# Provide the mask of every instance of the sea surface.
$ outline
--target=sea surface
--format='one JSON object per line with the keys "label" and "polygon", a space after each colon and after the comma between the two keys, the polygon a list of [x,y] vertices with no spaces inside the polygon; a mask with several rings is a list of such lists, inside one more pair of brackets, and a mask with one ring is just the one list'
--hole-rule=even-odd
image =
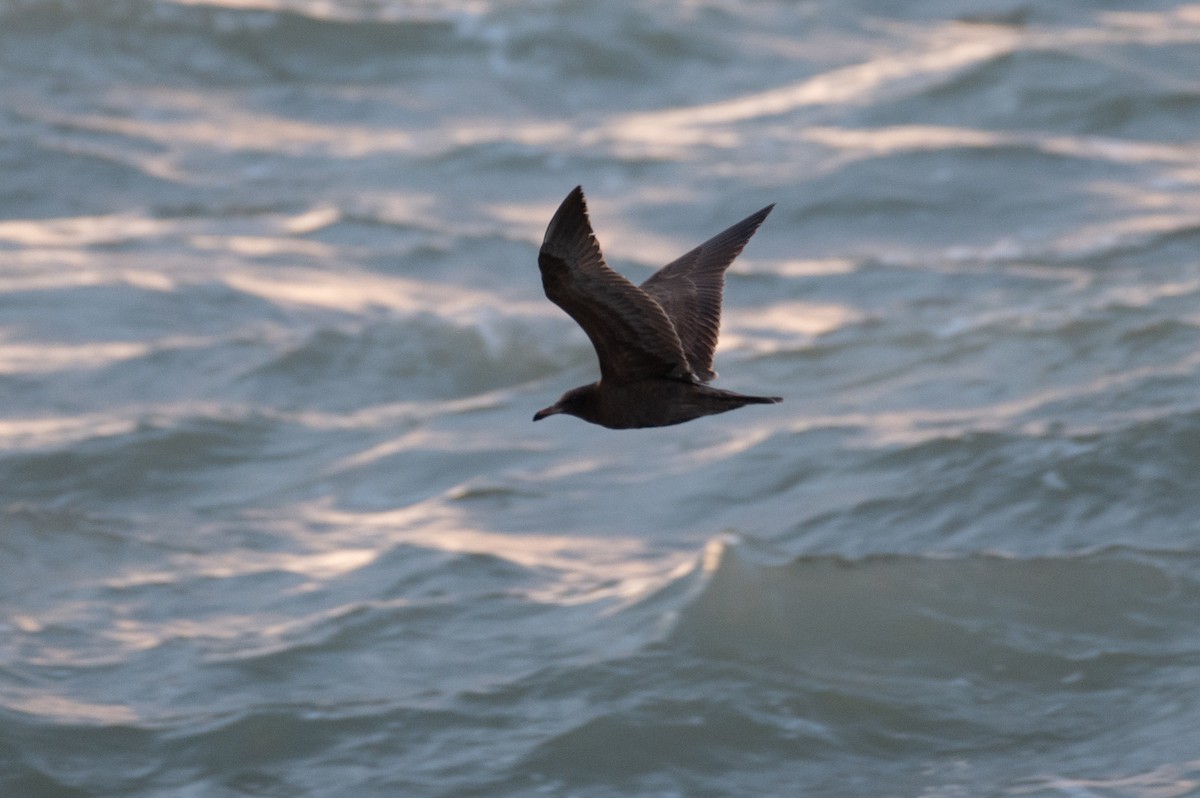
{"label": "sea surface", "polygon": [[[0,797],[13,798],[828,796],[1200,796],[1200,5],[1175,2],[577,0],[0,0]],[[785,399],[670,428],[613,432],[562,415],[534,424],[532,413],[598,374],[594,353],[579,327],[543,297],[535,255],[551,213],[581,183],[607,259],[634,281],[769,202],[777,206],[729,273],[716,385]]]}

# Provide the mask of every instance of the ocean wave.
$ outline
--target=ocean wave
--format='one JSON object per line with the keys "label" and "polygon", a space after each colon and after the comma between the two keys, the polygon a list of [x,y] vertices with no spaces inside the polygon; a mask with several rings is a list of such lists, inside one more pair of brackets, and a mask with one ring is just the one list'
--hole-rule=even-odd
{"label": "ocean wave", "polygon": [[409,319],[369,323],[356,329],[321,328],[241,378],[256,396],[285,395],[317,407],[360,406],[378,403],[460,397],[482,394],[534,380],[555,372],[580,353],[566,350],[556,352],[545,346],[545,337],[530,325],[516,321],[462,325],[427,313]]}
{"label": "ocean wave", "polygon": [[[237,472],[258,457],[269,456],[271,423],[263,417],[252,414],[240,418],[200,417],[167,420],[150,417],[126,430],[100,435],[57,450],[10,453],[0,461],[0,471],[14,488],[9,495],[22,501],[79,503],[102,499],[106,501],[137,500],[152,495],[163,497],[179,496],[197,488],[199,479],[215,489],[214,479],[234,489],[238,481]],[[197,466],[202,462],[214,471],[203,477]]]}
{"label": "ocean wave", "polygon": [[[545,669],[504,688],[469,698],[468,706],[493,709],[543,707],[527,716],[541,732],[492,787],[510,795],[537,788],[585,793],[617,785],[629,792],[648,792],[668,769],[695,791],[721,790],[730,780],[772,794],[795,778],[840,795],[847,783],[917,785],[925,777],[897,764],[913,756],[948,755],[1037,743],[1061,749],[1127,733],[1148,741],[1171,735],[1170,722],[1126,724],[1138,700],[1109,700],[1132,682],[1151,695],[1178,692],[1177,668],[1190,668],[1200,644],[1191,618],[1200,606],[1200,565],[1193,553],[1111,547],[1072,555],[1024,558],[997,555],[786,558],[757,542],[726,539],[711,542],[701,583],[673,596],[679,613],[666,637],[625,656]],[[1002,785],[1012,780],[1011,770],[972,760],[971,777]]]}
{"label": "ocean wave", "polygon": [[1200,562],[1189,552],[1148,552],[1116,547],[1081,554],[1026,558],[997,555],[933,556],[895,555],[851,559],[810,555],[788,560],[756,553],[753,546],[724,544],[710,559],[711,574],[702,594],[681,612],[670,642],[716,657],[763,659],[802,670],[848,668],[857,672],[886,671],[894,679],[910,671],[928,678],[1034,681],[1073,685],[1072,689],[1099,689],[1129,676],[1129,668],[1164,667],[1177,658],[1194,656],[1200,641],[1188,619],[1200,605]]}
{"label": "ocean wave", "polygon": [[[1193,444],[1200,418],[1194,409],[1167,406],[1155,412],[1135,407],[1115,413],[1103,422],[1074,425],[1061,421],[1061,409],[1044,418],[997,417],[952,411],[940,421],[887,413],[875,419],[848,417],[819,418],[796,430],[759,431],[749,448],[731,448],[735,456],[693,459],[692,471],[719,486],[693,498],[706,511],[709,522],[761,534],[770,527],[772,539],[802,548],[855,553],[933,548],[961,551],[986,547],[998,539],[1026,554],[1088,546],[1099,540],[1160,546],[1187,546],[1197,530],[1185,489],[1187,470],[1196,466],[1197,449]],[[738,465],[748,457],[758,464],[772,463],[765,475]],[[751,527],[743,519],[746,504],[756,507]]]}
{"label": "ocean wave", "polygon": [[[102,3],[68,0],[14,0],[0,7],[4,41],[13,43],[22,65],[35,56],[31,49],[38,40],[58,49],[70,40],[78,62],[105,62],[104,50],[119,49],[128,55],[117,71],[121,78],[139,80],[167,78],[177,86],[216,82],[237,87],[261,79],[317,82],[394,80],[423,74],[434,61],[452,65],[455,56],[470,57],[479,44],[470,35],[474,14],[467,4],[447,4],[440,10],[432,6],[406,13],[402,4],[388,6],[394,13],[372,12],[365,4],[357,14],[350,6],[325,3],[267,3],[175,2],[171,0],[117,0]],[[91,77],[82,69],[81,80]]]}

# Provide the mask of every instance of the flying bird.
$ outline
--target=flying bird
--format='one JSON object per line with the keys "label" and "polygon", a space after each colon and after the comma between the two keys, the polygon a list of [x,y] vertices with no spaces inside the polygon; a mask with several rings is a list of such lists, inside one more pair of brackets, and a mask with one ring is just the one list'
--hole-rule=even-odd
{"label": "flying bird", "polygon": [[660,269],[638,287],[606,265],[590,223],[582,188],[577,186],[564,200],[549,223],[537,260],[546,296],[574,319],[588,336],[598,356],[601,380],[569,390],[554,404],[535,413],[534,422],[555,414],[568,414],[608,428],[621,429],[668,426],[752,404],[779,403],[780,397],[749,396],[708,386],[715,376],[713,356],[718,336],[725,271],[775,205],[769,205]]}

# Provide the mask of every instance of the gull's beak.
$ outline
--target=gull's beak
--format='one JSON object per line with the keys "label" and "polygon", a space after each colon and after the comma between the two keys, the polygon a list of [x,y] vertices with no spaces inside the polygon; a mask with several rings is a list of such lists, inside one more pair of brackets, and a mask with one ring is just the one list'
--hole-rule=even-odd
{"label": "gull's beak", "polygon": [[558,404],[556,404],[538,411],[533,417],[533,421],[539,421],[549,416],[561,413],[563,411]]}

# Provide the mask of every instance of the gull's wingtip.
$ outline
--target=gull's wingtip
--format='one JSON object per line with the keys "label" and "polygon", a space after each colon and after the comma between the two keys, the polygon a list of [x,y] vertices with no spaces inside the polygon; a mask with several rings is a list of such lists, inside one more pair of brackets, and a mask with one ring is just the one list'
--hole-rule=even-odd
{"label": "gull's wingtip", "polygon": [[561,204],[563,207],[573,203],[577,203],[586,206],[585,196],[581,185],[577,185],[570,191]]}
{"label": "gull's wingtip", "polygon": [[587,220],[587,207],[581,184],[577,185],[562,201],[550,220],[543,238],[542,244],[543,248],[560,235],[560,229],[565,225],[570,226],[579,220]]}

